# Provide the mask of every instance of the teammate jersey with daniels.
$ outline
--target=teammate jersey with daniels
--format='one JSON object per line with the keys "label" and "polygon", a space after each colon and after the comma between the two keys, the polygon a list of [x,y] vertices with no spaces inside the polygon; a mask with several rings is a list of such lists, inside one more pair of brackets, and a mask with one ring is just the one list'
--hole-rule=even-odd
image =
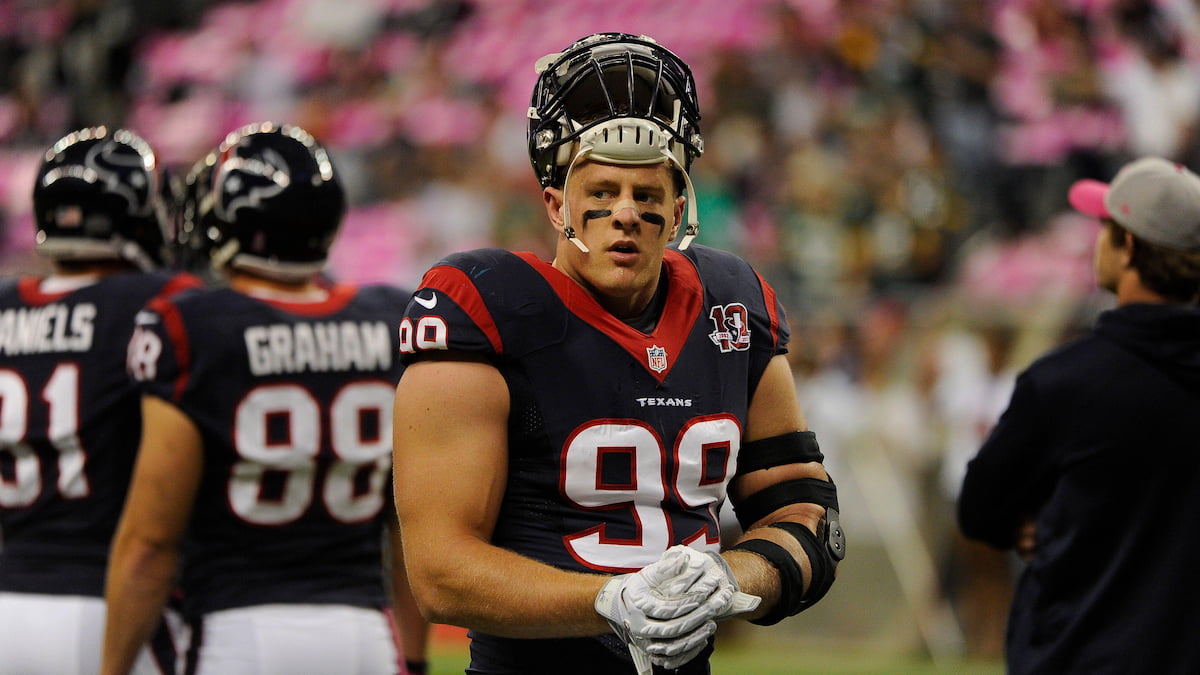
{"label": "teammate jersey with daniels", "polygon": [[0,529],[5,540],[0,558],[0,591],[102,597],[108,549],[123,504],[137,450],[140,419],[138,392],[124,371],[125,354],[135,315],[150,298],[199,284],[191,275],[131,272],[113,274],[73,290],[45,292],[41,277],[25,277],[0,283],[0,497]]}

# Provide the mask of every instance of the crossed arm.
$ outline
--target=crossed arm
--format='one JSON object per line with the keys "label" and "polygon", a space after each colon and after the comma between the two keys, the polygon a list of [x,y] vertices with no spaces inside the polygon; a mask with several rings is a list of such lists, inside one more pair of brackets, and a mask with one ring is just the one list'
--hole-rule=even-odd
{"label": "crossed arm", "polygon": [[[808,429],[799,405],[789,364],[784,356],[776,355],[765,370],[752,399],[743,440],[748,443]],[[808,555],[796,538],[782,529],[770,526],[777,523],[798,523],[816,535],[820,535],[822,521],[827,515],[825,507],[805,500],[778,506],[749,525],[734,546],[753,539],[762,539],[782,547],[798,564],[802,573],[803,589],[807,598],[815,602],[817,598],[810,595],[813,567]],[[741,550],[727,550],[722,553],[733,569],[742,591],[762,597],[763,601],[757,610],[743,618],[756,619],[764,617],[782,600],[781,593],[783,587],[780,571],[757,554]],[[728,496],[736,509],[750,497],[769,487],[789,481],[809,479],[826,482],[830,479],[822,464],[815,461],[797,461],[739,474],[731,483]],[[742,461],[749,459],[747,446],[743,445]]]}
{"label": "crossed arm", "polygon": [[433,622],[463,626],[497,635],[522,638],[597,635],[608,631],[607,623],[593,610],[593,599],[608,577],[564,571],[490,544],[507,479],[507,425],[509,409],[508,389],[499,371],[482,359],[454,360],[443,354],[408,365],[397,389],[394,419],[394,479],[396,504],[402,528],[405,557],[414,594],[426,617]]}
{"label": "crossed arm", "polygon": [[[490,544],[506,483],[509,392],[501,374],[485,360],[461,355],[439,354],[408,366],[397,389],[394,426],[396,504],[404,534],[404,551],[415,597],[426,617],[433,622],[459,625],[501,636],[527,638],[596,635],[609,632],[609,625],[594,609],[595,596],[610,576],[564,571]],[[806,428],[786,359],[776,356],[765,373],[752,400],[744,436],[750,441]],[[779,572],[753,552],[733,551],[725,555],[743,591],[764,598],[753,619],[766,613],[780,598]],[[797,522],[815,531],[825,509],[813,504],[795,504],[775,510],[752,526],[743,537],[770,539],[794,554],[804,570],[806,586],[811,571],[802,548],[783,531],[765,526],[781,520]],[[730,486],[734,503],[768,485],[794,478],[828,478],[820,464],[813,462],[772,467],[741,476]]]}

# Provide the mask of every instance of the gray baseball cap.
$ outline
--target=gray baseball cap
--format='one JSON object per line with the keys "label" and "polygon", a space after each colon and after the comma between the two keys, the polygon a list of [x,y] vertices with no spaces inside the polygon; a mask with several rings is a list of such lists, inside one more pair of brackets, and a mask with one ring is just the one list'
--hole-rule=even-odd
{"label": "gray baseball cap", "polygon": [[1084,214],[1099,218],[1111,218],[1140,239],[1169,248],[1191,252],[1200,251],[1200,177],[1180,164],[1156,157],[1148,157],[1133,161],[1121,168],[1110,184],[1088,179],[1078,181],[1070,188],[1068,199],[1073,207]]}

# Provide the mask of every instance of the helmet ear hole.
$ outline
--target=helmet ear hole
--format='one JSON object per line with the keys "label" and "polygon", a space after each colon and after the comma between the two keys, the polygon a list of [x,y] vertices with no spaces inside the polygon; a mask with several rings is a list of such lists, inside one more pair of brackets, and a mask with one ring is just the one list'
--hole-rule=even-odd
{"label": "helmet ear hole", "polygon": [[[557,146],[555,154],[555,167],[564,167],[568,165],[572,159],[573,154],[572,150],[574,143],[562,143]],[[565,122],[561,125],[563,128],[562,137],[566,137],[570,135],[570,126]]]}

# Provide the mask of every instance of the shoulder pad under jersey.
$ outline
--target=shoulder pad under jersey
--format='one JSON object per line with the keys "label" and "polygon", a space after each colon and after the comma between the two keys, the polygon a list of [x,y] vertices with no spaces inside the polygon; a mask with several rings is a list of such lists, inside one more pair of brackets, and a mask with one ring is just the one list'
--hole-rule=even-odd
{"label": "shoulder pad under jersey", "polygon": [[401,350],[407,359],[422,351],[443,349],[486,353],[491,356],[513,357],[528,353],[562,340],[566,332],[567,310],[542,273],[559,274],[546,263],[526,254],[516,254],[499,249],[480,249],[451,255],[436,264],[426,273],[408,305],[401,328]]}

